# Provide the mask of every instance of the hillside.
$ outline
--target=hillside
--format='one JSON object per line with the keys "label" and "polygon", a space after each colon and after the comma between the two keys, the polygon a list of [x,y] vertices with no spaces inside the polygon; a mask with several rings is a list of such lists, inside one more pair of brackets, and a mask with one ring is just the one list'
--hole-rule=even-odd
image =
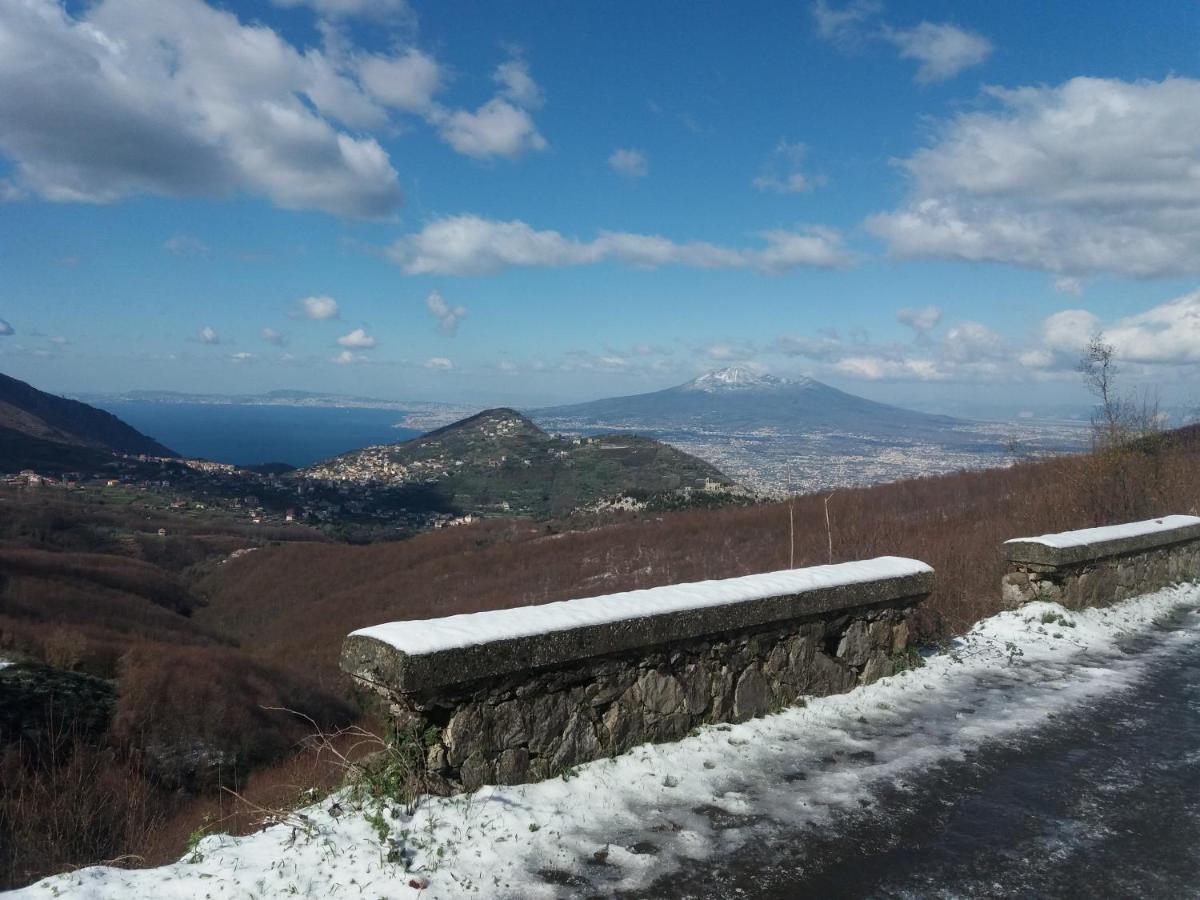
{"label": "hillside", "polygon": [[786,379],[756,372],[744,367],[734,366],[704,374],[689,382],[659,391],[536,410],[532,415],[546,427],[575,428],[584,427],[635,428],[660,433],[673,431],[733,433],[769,429],[784,433],[798,433],[831,429],[872,435],[943,435],[965,422],[950,417],[928,414],[872,401],[842,391],[810,378]]}
{"label": "hillside", "polygon": [[93,465],[107,453],[142,454],[157,456],[176,456],[173,451],[139,432],[112,414],[80,402],[41,391],[22,381],[0,374],[0,470],[26,468],[64,468]]}
{"label": "hillside", "polygon": [[365,448],[295,472],[293,477],[390,486],[424,485],[433,490],[447,506],[463,513],[504,513],[556,517],[622,495],[647,495],[704,490],[706,484],[732,486],[732,481],[711,465],[661,442],[630,435],[613,435],[571,439],[551,436],[513,409],[491,409],[407,442]]}

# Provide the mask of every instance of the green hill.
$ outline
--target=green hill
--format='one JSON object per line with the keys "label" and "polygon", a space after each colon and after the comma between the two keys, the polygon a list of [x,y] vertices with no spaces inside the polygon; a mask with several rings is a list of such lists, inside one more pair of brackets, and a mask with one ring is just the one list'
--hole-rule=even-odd
{"label": "green hill", "polygon": [[31,468],[43,471],[77,468],[93,468],[110,459],[111,453],[142,454],[153,456],[176,456],[174,452],[136,430],[112,414],[88,405],[41,391],[22,381],[0,374],[0,472]]}
{"label": "green hill", "polygon": [[621,434],[576,438],[550,436],[513,409],[501,408],[486,411],[404,443],[367,447],[297,471],[294,477],[394,486],[423,484],[436,492],[448,507],[465,513],[558,516],[621,496],[681,495],[734,483],[714,466],[656,440]]}

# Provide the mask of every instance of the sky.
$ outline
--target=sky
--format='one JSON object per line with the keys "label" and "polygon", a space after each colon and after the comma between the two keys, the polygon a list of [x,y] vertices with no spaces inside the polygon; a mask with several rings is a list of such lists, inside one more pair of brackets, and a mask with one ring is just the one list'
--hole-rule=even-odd
{"label": "sky", "polygon": [[1124,389],[1153,391],[1168,405],[1195,406],[1200,346],[1200,12],[1193,3],[895,2],[521,2],[517,0],[97,0],[0,0],[0,370],[51,391],[78,393],[147,389],[234,393],[290,388],[389,398],[534,405],[656,390],[730,363],[819,379],[867,397],[963,414],[985,409],[1038,410],[1088,402],[1076,369],[1084,345],[1096,335],[1114,347]]}

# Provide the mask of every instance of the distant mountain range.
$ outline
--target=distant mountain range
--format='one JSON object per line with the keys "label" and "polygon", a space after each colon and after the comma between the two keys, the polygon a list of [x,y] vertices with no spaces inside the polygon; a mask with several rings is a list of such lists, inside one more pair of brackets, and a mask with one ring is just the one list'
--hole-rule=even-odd
{"label": "distant mountain range", "polygon": [[660,391],[535,410],[530,415],[545,428],[573,429],[610,428],[661,434],[674,432],[731,434],[769,431],[792,434],[834,430],[857,435],[887,436],[942,435],[967,422],[949,417],[924,413],[867,400],[809,378],[785,379],[734,366],[708,373],[686,383]]}
{"label": "distant mountain range", "polygon": [[364,448],[294,472],[291,477],[370,484],[395,488],[421,485],[437,494],[445,508],[477,513],[507,512],[536,516],[563,515],[621,495],[644,496],[685,492],[685,488],[703,492],[706,486],[733,486],[733,482],[714,466],[658,441],[623,434],[571,439],[551,436],[512,408],[490,409],[407,442]]}
{"label": "distant mountain range", "polygon": [[115,453],[172,457],[176,455],[173,451],[136,430],[115,416],[84,403],[43,392],[22,381],[0,374],[0,470],[18,470],[24,468],[54,469],[98,465]]}

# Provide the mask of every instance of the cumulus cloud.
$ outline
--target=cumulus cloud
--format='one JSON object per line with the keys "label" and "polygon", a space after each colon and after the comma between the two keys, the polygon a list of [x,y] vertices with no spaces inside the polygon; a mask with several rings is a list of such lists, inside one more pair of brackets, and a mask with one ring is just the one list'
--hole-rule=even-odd
{"label": "cumulus cloud", "polygon": [[359,16],[381,19],[386,18],[397,18],[406,19],[412,16],[407,0],[271,0],[274,4],[281,7],[290,8],[306,6],[311,8],[318,14],[333,18]]}
{"label": "cumulus cloud", "polygon": [[186,235],[176,235],[164,242],[164,249],[175,256],[206,256],[210,249],[201,241],[194,237]]}
{"label": "cumulus cloud", "polygon": [[639,178],[647,176],[649,172],[648,160],[644,152],[631,148],[618,148],[608,157],[608,165],[616,173],[622,176],[632,178]]}
{"label": "cumulus cloud", "polygon": [[882,12],[883,4],[877,0],[854,0],[840,7],[831,6],[826,0],[816,0],[811,9],[818,36],[845,48],[854,47],[862,40],[865,25]]}
{"label": "cumulus cloud", "polygon": [[431,357],[424,364],[425,367],[432,370],[443,371],[449,370],[454,368],[454,364],[450,359],[443,357]]}
{"label": "cumulus cloud", "polygon": [[1139,363],[1176,365],[1200,362],[1200,291],[1195,291],[1142,313],[1122,318],[1103,330],[1103,338],[1114,346],[1118,358]]}
{"label": "cumulus cloud", "polygon": [[326,295],[305,297],[299,301],[296,316],[316,320],[324,320],[335,319],[339,317],[339,306],[335,299]]}
{"label": "cumulus cloud", "polygon": [[1077,297],[1082,296],[1084,290],[1082,280],[1078,278],[1064,276],[1054,279],[1054,288],[1057,292]]}
{"label": "cumulus cloud", "polygon": [[196,0],[164,0],[148,5],[137,0],[103,0],[72,15],[55,0],[29,0],[6,6],[0,24],[0,149],[14,161],[17,185],[51,200],[104,203],[142,192],[170,196],[225,196],[243,192],[261,195],[286,209],[316,209],[351,217],[378,218],[392,214],[402,202],[397,173],[376,139],[337,130],[322,107],[324,97],[361,94],[356,84],[317,50],[299,51],[266,25],[243,25],[236,16]]}
{"label": "cumulus cloud", "polygon": [[360,354],[357,354],[350,350],[344,350],[330,359],[337,365],[348,365],[365,361],[366,357]]}
{"label": "cumulus cloud", "polygon": [[543,90],[531,76],[528,63],[522,58],[516,57],[499,65],[493,74],[493,79],[500,87],[503,96],[520,106],[529,109],[536,109],[544,104]]}
{"label": "cumulus cloud", "polygon": [[527,111],[501,97],[494,97],[474,111],[465,110],[439,111],[431,119],[439,125],[441,135],[456,151],[464,155],[480,159],[496,156],[515,158],[531,150],[542,150],[548,146]]}
{"label": "cumulus cloud", "polygon": [[234,363],[244,363],[253,361],[253,354],[243,351],[239,352],[233,353],[230,358]]}
{"label": "cumulus cloud", "polygon": [[920,308],[902,308],[897,313],[897,321],[913,330],[919,334],[924,334],[930,331],[940,323],[943,314],[941,309],[935,305],[930,305]]}
{"label": "cumulus cloud", "polygon": [[1009,341],[981,323],[967,320],[954,323],[940,338],[934,339],[930,333],[942,320],[942,311],[934,305],[919,309],[905,309],[898,312],[897,319],[915,330],[913,342],[872,342],[865,333],[852,333],[848,339],[829,329],[815,336],[782,336],[775,341],[774,349],[781,354],[813,360],[832,373],[864,380],[939,381],[978,381],[1013,375],[1013,350]]}
{"label": "cumulus cloud", "polygon": [[1079,77],[1058,86],[989,90],[1000,109],[962,114],[942,125],[932,143],[901,162],[912,183],[912,195],[904,207],[869,218],[867,228],[887,242],[895,258],[940,258],[1007,263],[1074,278],[1103,273],[1145,278],[1200,272],[1200,81],[1184,78],[1134,82]]}
{"label": "cumulus cloud", "polygon": [[270,327],[264,327],[261,331],[261,338],[266,342],[273,345],[281,347],[286,346],[288,342],[287,335]]}
{"label": "cumulus cloud", "polygon": [[357,349],[369,349],[374,348],[377,344],[377,340],[366,332],[363,328],[357,328],[344,335],[340,336],[337,340],[338,344],[343,347]]}
{"label": "cumulus cloud", "polygon": [[0,336],[10,336],[15,334],[15,330],[9,322],[3,319],[0,319]]}
{"label": "cumulus cloud", "polygon": [[425,299],[425,304],[429,312],[438,322],[438,327],[443,333],[450,334],[456,333],[459,323],[467,314],[466,308],[460,305],[452,307],[446,302],[439,290],[432,290]]}
{"label": "cumulus cloud", "polygon": [[831,6],[826,0],[817,0],[811,8],[818,36],[845,51],[857,51],[870,39],[881,40],[895,47],[899,56],[920,63],[914,79],[920,84],[928,84],[949,79],[963,71],[986,60],[994,50],[992,43],[981,34],[947,23],[921,22],[913,27],[897,28],[886,23],[874,24],[883,11],[883,4],[874,0],[854,0],[840,7]]}
{"label": "cumulus cloud", "polygon": [[441,68],[433,57],[415,48],[410,48],[394,56],[370,55],[361,59],[358,64],[358,71],[363,86],[374,99],[387,106],[414,113],[428,112],[433,104],[433,96],[442,89],[443,77]]}
{"label": "cumulus cloud", "polygon": [[765,246],[754,249],[725,247],[704,242],[678,243],[660,236],[606,231],[592,241],[581,241],[552,230],[539,231],[520,220],[498,221],[467,214],[437,219],[419,232],[400,238],[388,249],[389,257],[411,274],[483,275],[512,267],[561,267],[593,264],[611,260],[642,268],[676,265],[704,268],[749,268],[777,274],[801,267],[842,267],[851,262],[838,231],[814,226],[795,231],[773,230],[760,234]]}
{"label": "cumulus cloud", "polygon": [[979,34],[944,23],[922,22],[913,28],[897,30],[885,27],[883,37],[896,46],[902,58],[916,60],[920,64],[914,80],[921,84],[927,84],[952,78],[965,69],[982,63],[993,51],[992,43]]}
{"label": "cumulus cloud", "polygon": [[221,343],[221,339],[215,330],[210,326],[205,326],[199,330],[198,336],[201,343],[208,345],[216,345]]}
{"label": "cumulus cloud", "polygon": [[803,193],[824,182],[824,178],[807,176],[801,169],[808,151],[804,143],[780,141],[773,150],[757,176],[753,181],[753,186],[758,190],[783,194],[790,193]]}

